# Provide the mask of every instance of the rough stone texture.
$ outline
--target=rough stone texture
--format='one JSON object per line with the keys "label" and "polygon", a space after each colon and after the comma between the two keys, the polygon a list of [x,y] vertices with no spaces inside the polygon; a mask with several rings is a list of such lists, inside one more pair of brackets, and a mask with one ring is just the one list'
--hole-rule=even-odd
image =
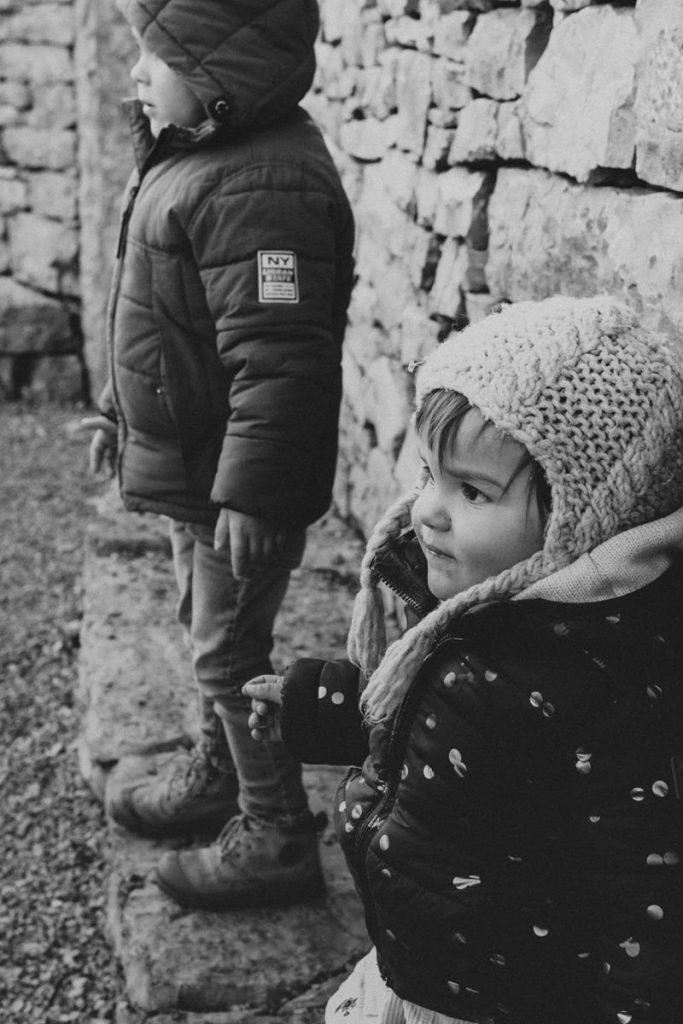
{"label": "rough stone texture", "polygon": [[636,170],[640,178],[655,185],[683,192],[683,6],[676,0],[640,0],[636,12],[636,21],[640,31],[642,43],[638,72],[638,82],[636,98]]}
{"label": "rough stone texture", "polygon": [[[112,825],[107,923],[126,987],[116,1024],[132,1024],[147,1019],[219,1024],[271,1020],[311,1024],[350,964],[369,947],[360,905],[330,825],[323,835],[322,858],[327,887],[325,898],[290,908],[220,914],[182,911],[152,882],[151,873],[162,851],[173,844],[139,839]],[[84,776],[101,796],[111,764],[139,741],[190,735],[194,732],[194,693],[188,678],[188,653],[182,649],[173,617],[173,588],[165,529],[158,518],[125,515],[112,491],[100,506],[101,519],[91,536],[86,557],[85,600],[79,699],[84,719],[80,756]],[[297,655],[343,656],[344,640],[357,580],[361,544],[338,520],[329,519],[310,531],[308,550],[301,568],[293,574],[290,590],[277,624],[274,660],[277,670]],[[329,812],[341,770],[309,766],[304,773],[312,808]]]}
{"label": "rough stone texture", "polygon": [[[523,100],[522,124],[527,159],[535,165],[568,174],[580,181],[588,181],[600,168],[630,168],[633,162],[635,143],[635,119],[633,111],[639,42],[632,9],[615,9],[606,5],[585,10],[565,20],[553,31],[548,47],[530,76]],[[590,116],[586,116],[586,104],[590,103]]]}
{"label": "rough stone texture", "polygon": [[39,354],[48,352],[68,353],[76,350],[69,314],[64,305],[17,283],[4,275],[0,280],[0,353],[7,355]]}
{"label": "rough stone texture", "polygon": [[79,137],[78,161],[80,174],[79,203],[81,212],[79,245],[81,262],[82,327],[85,344],[85,354],[91,376],[93,394],[96,398],[105,382],[107,374],[105,340],[106,307],[116,242],[120,201],[126,180],[132,168],[132,158],[129,135],[120,107],[121,97],[131,94],[128,73],[135,47],[129,30],[114,3],[101,4],[94,0],[73,0],[78,29],[76,54]]}
{"label": "rough stone texture", "polygon": [[45,292],[66,296],[78,295],[79,284],[77,274],[78,238],[76,228],[58,221],[32,213],[18,213],[9,223],[9,241],[12,266],[17,280]]}
{"label": "rough stone texture", "polygon": [[529,73],[538,60],[546,45],[550,34],[551,22],[544,10],[520,10],[503,8],[481,16],[477,21],[468,43],[465,58],[465,82],[473,89],[487,96],[501,100],[514,99],[522,93]]}
{"label": "rough stone texture", "polygon": [[492,296],[502,299],[542,298],[559,291],[577,296],[608,292],[619,296],[632,305],[647,326],[665,332],[679,347],[683,323],[683,201],[673,194],[642,189],[585,188],[543,171],[501,170],[489,206],[490,239],[487,278]]}

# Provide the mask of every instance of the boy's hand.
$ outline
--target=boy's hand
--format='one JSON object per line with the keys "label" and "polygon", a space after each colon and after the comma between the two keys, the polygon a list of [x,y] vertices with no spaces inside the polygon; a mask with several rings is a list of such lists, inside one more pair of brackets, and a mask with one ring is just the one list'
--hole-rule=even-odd
{"label": "boy's hand", "polygon": [[88,431],[94,431],[89,450],[89,470],[94,475],[98,474],[103,468],[110,478],[115,475],[117,453],[118,433],[116,424],[103,415],[82,418],[79,425],[79,430]]}
{"label": "boy's hand", "polygon": [[251,698],[252,712],[249,717],[248,722],[252,737],[257,740],[281,740],[279,713],[278,709],[282,702],[282,689],[284,681],[283,677],[275,675],[261,675],[247,682],[242,689],[243,694]]}
{"label": "boy's hand", "polygon": [[286,534],[268,520],[229,509],[224,508],[220,511],[214,534],[214,550],[230,549],[232,570],[236,579],[245,579],[266,566],[278,552]]}

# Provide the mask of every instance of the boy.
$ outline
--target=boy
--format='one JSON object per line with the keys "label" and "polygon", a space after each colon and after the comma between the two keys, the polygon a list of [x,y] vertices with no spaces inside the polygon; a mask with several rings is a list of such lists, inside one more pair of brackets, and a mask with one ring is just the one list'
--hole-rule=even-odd
{"label": "boy", "polygon": [[[201,900],[203,885],[220,891],[223,907],[295,900],[321,891],[316,824],[309,810],[298,765],[277,741],[262,748],[250,739],[242,683],[269,668],[273,621],[304,547],[305,528],[328,509],[336,459],[340,380],[340,352],[352,280],[353,221],[348,202],[320,132],[297,104],[312,82],[318,15],[315,0],[127,0],[120,5],[141,51],[131,71],[138,95],[130,105],[137,162],[124,207],[108,324],[111,378],[101,400],[91,447],[91,467],[116,464],[125,507],[170,516],[174,564],[180,592],[178,617],[189,637],[200,704],[201,739],[190,753],[183,748],[161,756],[123,758],[110,777],[106,797],[107,812],[127,829],[150,836],[183,835],[229,823],[221,843],[194,852],[191,874],[175,893],[185,903]],[[214,699],[221,698],[222,720],[213,711]]]}

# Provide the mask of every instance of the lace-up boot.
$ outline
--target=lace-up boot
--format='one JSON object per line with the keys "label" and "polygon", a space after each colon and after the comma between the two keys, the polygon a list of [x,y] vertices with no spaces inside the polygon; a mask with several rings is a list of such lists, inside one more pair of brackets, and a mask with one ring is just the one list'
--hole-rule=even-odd
{"label": "lace-up boot", "polygon": [[229,821],[214,844],[206,848],[167,852],[158,865],[156,879],[161,888],[182,906],[216,910],[294,903],[318,896],[325,890],[320,864],[318,835],[327,822],[324,814],[314,816],[308,813],[296,827],[286,828],[240,814]]}
{"label": "lace-up boot", "polygon": [[218,831],[237,811],[238,784],[234,768],[226,747],[221,748],[204,738],[192,748],[180,747],[150,756],[124,756],[110,774],[105,795],[105,809],[114,821],[136,834],[153,837],[179,836],[201,831]]}

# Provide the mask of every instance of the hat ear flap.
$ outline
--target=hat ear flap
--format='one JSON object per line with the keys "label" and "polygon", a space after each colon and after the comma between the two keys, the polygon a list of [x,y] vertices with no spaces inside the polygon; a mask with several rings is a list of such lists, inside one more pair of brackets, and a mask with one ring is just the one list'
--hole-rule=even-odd
{"label": "hat ear flap", "polygon": [[373,564],[380,554],[409,523],[412,507],[423,485],[420,481],[412,490],[399,498],[380,519],[369,538],[361,566],[360,580],[361,588],[355,599],[347,642],[347,657],[359,667],[367,679],[378,667],[386,648],[385,609]]}

